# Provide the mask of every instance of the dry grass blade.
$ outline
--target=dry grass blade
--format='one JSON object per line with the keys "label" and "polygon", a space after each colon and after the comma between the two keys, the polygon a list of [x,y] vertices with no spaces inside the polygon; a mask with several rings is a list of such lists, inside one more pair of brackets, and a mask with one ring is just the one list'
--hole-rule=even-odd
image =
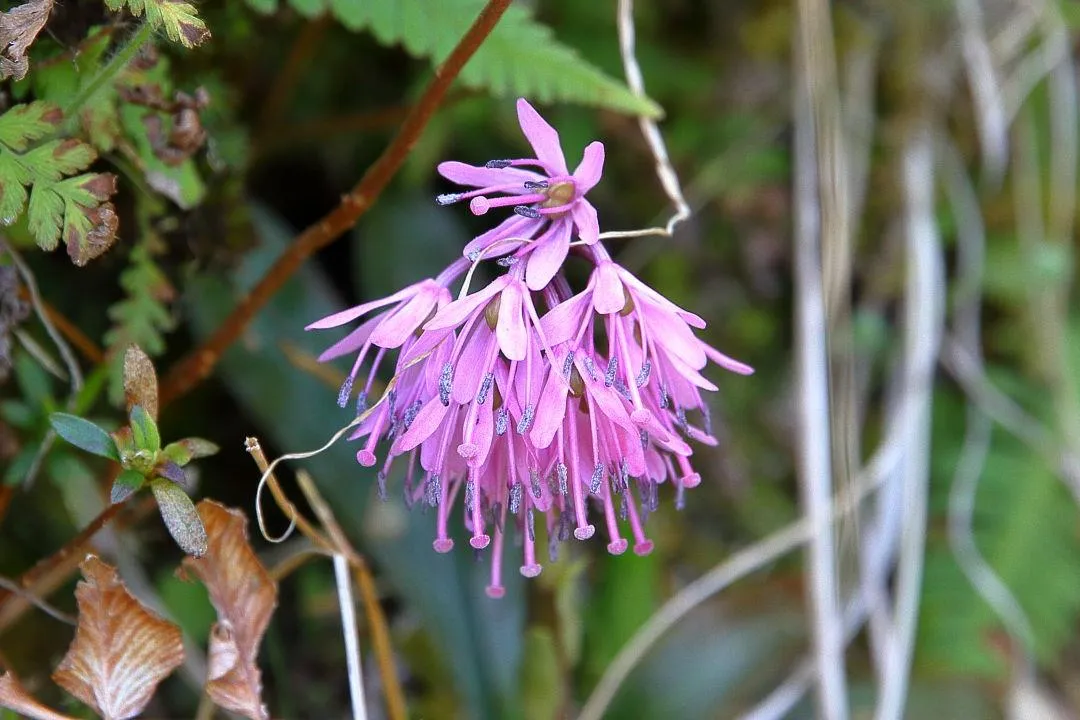
{"label": "dry grass blade", "polygon": [[185,558],[183,567],[195,573],[207,588],[219,619],[212,630],[208,655],[209,669],[206,693],[218,706],[257,720],[270,717],[261,700],[261,674],[256,663],[260,643],[276,605],[277,591],[276,585],[248,544],[246,516],[207,499],[197,505],[209,538],[208,552],[201,558]]}
{"label": "dry grass blade", "polygon": [[180,628],[150,612],[129,593],[113,567],[90,554],[80,566],[85,579],[77,585],[76,593],[79,609],[79,624],[71,647],[53,675],[56,682],[109,720],[120,720],[138,715],[149,701],[159,683],[184,661]]}
{"label": "dry grass blade", "polygon": [[61,714],[40,703],[19,683],[15,676],[8,672],[0,676],[0,706],[13,711],[22,716],[38,720],[75,720],[70,716]]}

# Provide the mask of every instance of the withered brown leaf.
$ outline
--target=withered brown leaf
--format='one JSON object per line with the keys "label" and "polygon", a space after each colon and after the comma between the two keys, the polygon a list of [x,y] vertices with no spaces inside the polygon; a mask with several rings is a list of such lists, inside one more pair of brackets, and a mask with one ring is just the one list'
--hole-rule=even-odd
{"label": "withered brown leaf", "polygon": [[277,589],[275,583],[258,560],[247,539],[247,520],[243,513],[225,507],[211,500],[203,500],[197,506],[209,538],[208,550],[202,558],[184,558],[183,567],[193,572],[207,587],[211,601],[217,612],[218,620],[212,629],[208,653],[209,674],[206,691],[210,698],[221,707],[256,720],[265,720],[270,716],[261,701],[261,675],[256,663],[260,643],[276,605]]}
{"label": "withered brown leaf", "polygon": [[129,412],[134,405],[141,405],[156,422],[158,415],[158,382],[155,369],[148,355],[137,344],[131,344],[125,352],[123,366],[123,382],[126,405]]}
{"label": "withered brown leaf", "polygon": [[18,681],[12,673],[4,673],[0,678],[0,707],[7,708],[23,716],[37,720],[76,720],[70,716],[59,713],[37,701]]}
{"label": "withered brown leaf", "polygon": [[18,81],[24,78],[29,68],[29,63],[26,52],[48,20],[53,4],[53,0],[31,0],[0,14],[0,79],[11,77]]}
{"label": "withered brown leaf", "polygon": [[184,656],[180,628],[149,611],[129,593],[114,568],[90,554],[80,566],[85,579],[75,588],[79,611],[79,622],[74,641],[52,677],[58,684],[109,720],[122,720],[139,714],[151,698],[159,682],[183,662]]}

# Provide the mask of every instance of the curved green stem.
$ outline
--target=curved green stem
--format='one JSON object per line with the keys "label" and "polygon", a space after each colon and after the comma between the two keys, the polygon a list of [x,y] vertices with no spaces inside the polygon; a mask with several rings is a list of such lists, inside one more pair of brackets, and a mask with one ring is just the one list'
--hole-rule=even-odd
{"label": "curved green stem", "polygon": [[152,35],[153,29],[148,22],[143,22],[135,33],[131,35],[125,43],[100,69],[98,73],[75,97],[63,110],[66,117],[71,119],[104,87],[113,80],[129,63]]}

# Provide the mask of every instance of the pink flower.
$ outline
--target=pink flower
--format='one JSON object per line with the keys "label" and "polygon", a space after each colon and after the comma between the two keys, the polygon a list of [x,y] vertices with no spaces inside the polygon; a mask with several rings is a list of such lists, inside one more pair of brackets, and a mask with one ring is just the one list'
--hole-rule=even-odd
{"label": "pink flower", "polygon": [[[517,102],[520,124],[536,155],[533,159],[495,161],[482,168],[452,162],[439,165],[443,176],[478,190],[438,198],[441,205],[469,198],[472,211],[480,216],[493,207],[514,205],[516,214],[469,243],[462,257],[434,279],[423,280],[381,300],[367,303],[312,323],[307,329],[328,329],[362,319],[360,325],[320,355],[320,360],[356,355],[338,398],[344,407],[362,367],[369,367],[356,412],[363,416],[349,439],[363,443],[356,460],[365,467],[383,462],[378,474],[381,493],[397,459],[403,458],[405,502],[426,504],[436,512],[435,551],[450,552],[456,508],[474,550],[492,549],[490,597],[502,596],[501,559],[509,526],[515,525],[522,540],[521,574],[532,578],[541,572],[536,545],[536,517],[546,525],[551,558],[570,536],[587,541],[597,530],[591,520],[602,516],[610,553],[649,553],[653,545],[644,532],[647,516],[657,507],[660,484],[674,485],[677,499],[701,481],[691,464],[691,441],[715,444],[701,391],[718,389],[702,372],[709,361],[742,375],[753,370],[709,346],[693,333],[706,324],[696,315],[677,306],[614,263],[600,242],[596,211],[583,197],[599,180],[605,151],[598,141],[589,145],[575,173],[568,173],[557,134],[524,100]],[[561,270],[576,233],[581,254],[595,266],[583,291],[575,294]],[[481,260],[494,258],[507,270],[484,288],[469,293],[473,269]],[[380,369],[395,355],[393,377],[384,400],[368,410],[366,401]],[[452,299],[451,286],[468,269],[457,299]]]}
{"label": "pink flower", "polygon": [[[453,161],[440,163],[439,174],[456,183],[478,189],[469,192],[440,195],[436,200],[443,205],[469,199],[471,212],[481,216],[494,207],[513,206],[516,214],[489,231],[477,237],[465,247],[463,254],[471,259],[498,257],[519,249],[519,256],[528,255],[525,277],[529,289],[537,292],[547,285],[561,267],[570,247],[571,237],[575,232],[583,244],[590,245],[598,242],[599,230],[596,208],[583,197],[599,182],[604,160],[604,144],[595,141],[586,147],[581,162],[572,174],[568,172],[557,132],[522,98],[517,103],[519,123],[535,154],[535,158],[490,161],[483,168]],[[538,168],[538,172],[521,168]]]}

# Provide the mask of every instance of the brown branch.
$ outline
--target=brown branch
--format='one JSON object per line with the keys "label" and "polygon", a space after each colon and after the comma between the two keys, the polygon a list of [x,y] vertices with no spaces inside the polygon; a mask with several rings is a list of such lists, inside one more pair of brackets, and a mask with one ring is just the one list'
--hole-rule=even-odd
{"label": "brown branch", "polygon": [[336,209],[302,232],[290,245],[244,299],[239,302],[230,314],[205,343],[176,364],[166,376],[161,389],[161,403],[167,403],[183,395],[208,376],[224,352],[241,333],[254,316],[273,296],[308,257],[332,242],[350,228],[367,211],[401,166],[462,68],[493,29],[509,5],[511,0],[490,0],[449,56],[436,70],[434,77],[419,100],[413,107],[390,144]]}

